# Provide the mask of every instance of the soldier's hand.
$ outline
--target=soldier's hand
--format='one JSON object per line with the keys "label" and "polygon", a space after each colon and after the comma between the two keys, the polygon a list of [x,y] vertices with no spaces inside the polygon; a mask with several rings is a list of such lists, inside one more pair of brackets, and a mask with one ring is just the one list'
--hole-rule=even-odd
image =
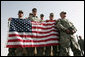
{"label": "soldier's hand", "polygon": [[72,30],[72,33],[76,33],[76,31]]}
{"label": "soldier's hand", "polygon": [[70,32],[71,31],[67,29],[66,32],[67,33],[69,34]]}
{"label": "soldier's hand", "polygon": [[12,20],[11,16],[8,20],[9,21],[11,21]]}

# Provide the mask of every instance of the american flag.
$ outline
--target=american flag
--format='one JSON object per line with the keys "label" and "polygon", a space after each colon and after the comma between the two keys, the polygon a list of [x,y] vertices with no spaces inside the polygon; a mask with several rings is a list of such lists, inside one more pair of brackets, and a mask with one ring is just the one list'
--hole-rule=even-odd
{"label": "american flag", "polygon": [[10,25],[9,31],[7,44],[6,47],[9,48],[14,48],[23,47],[21,48],[26,47],[36,47],[49,46],[58,45],[59,43],[59,32],[58,32],[56,28],[55,30],[55,21],[51,21],[37,22],[33,21],[32,23],[29,19],[24,19],[12,18]]}

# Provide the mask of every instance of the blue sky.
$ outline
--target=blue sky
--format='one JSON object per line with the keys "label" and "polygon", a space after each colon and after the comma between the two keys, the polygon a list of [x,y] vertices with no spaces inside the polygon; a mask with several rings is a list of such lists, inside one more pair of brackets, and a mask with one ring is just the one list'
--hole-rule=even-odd
{"label": "blue sky", "polygon": [[66,11],[67,13],[67,19],[68,19],[73,22],[73,23],[77,29],[78,30],[76,34],[81,35],[83,38],[84,40],[84,2],[82,1],[1,1],[1,54],[2,56],[6,56],[8,53],[8,49],[4,46],[6,45],[7,37],[8,33],[7,35],[8,31],[8,25],[7,21],[8,23],[8,18],[11,17],[17,18],[19,16],[17,14],[19,10],[23,10],[24,14],[24,19],[26,16],[27,18],[29,14],[32,10],[32,8],[37,8],[38,12],[37,11],[38,18],[42,12],[45,16],[44,20],[45,20],[49,19],[49,15],[52,11],[54,14],[54,19],[58,20],[56,19],[60,18],[59,13],[62,11]]}

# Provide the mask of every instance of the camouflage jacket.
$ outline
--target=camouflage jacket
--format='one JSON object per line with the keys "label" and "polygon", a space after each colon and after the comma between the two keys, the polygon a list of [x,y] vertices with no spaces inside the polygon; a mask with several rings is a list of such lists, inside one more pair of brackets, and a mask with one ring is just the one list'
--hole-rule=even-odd
{"label": "camouflage jacket", "polygon": [[56,26],[60,31],[64,31],[64,33],[67,29],[71,30],[74,30],[76,33],[77,30],[73,24],[74,23],[72,23],[66,19],[58,19],[56,22]]}
{"label": "camouflage jacket", "polygon": [[33,16],[32,19],[32,21],[38,21],[39,23],[40,19],[36,16]]}

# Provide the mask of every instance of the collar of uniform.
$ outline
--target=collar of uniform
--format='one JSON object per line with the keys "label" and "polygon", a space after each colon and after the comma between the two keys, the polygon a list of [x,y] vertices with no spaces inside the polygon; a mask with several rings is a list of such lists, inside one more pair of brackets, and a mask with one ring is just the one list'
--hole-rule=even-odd
{"label": "collar of uniform", "polygon": [[36,17],[38,16],[34,16],[32,17]]}
{"label": "collar of uniform", "polygon": [[62,19],[67,19],[65,18],[59,18]]}
{"label": "collar of uniform", "polygon": [[18,18],[21,19],[25,19],[23,18]]}

